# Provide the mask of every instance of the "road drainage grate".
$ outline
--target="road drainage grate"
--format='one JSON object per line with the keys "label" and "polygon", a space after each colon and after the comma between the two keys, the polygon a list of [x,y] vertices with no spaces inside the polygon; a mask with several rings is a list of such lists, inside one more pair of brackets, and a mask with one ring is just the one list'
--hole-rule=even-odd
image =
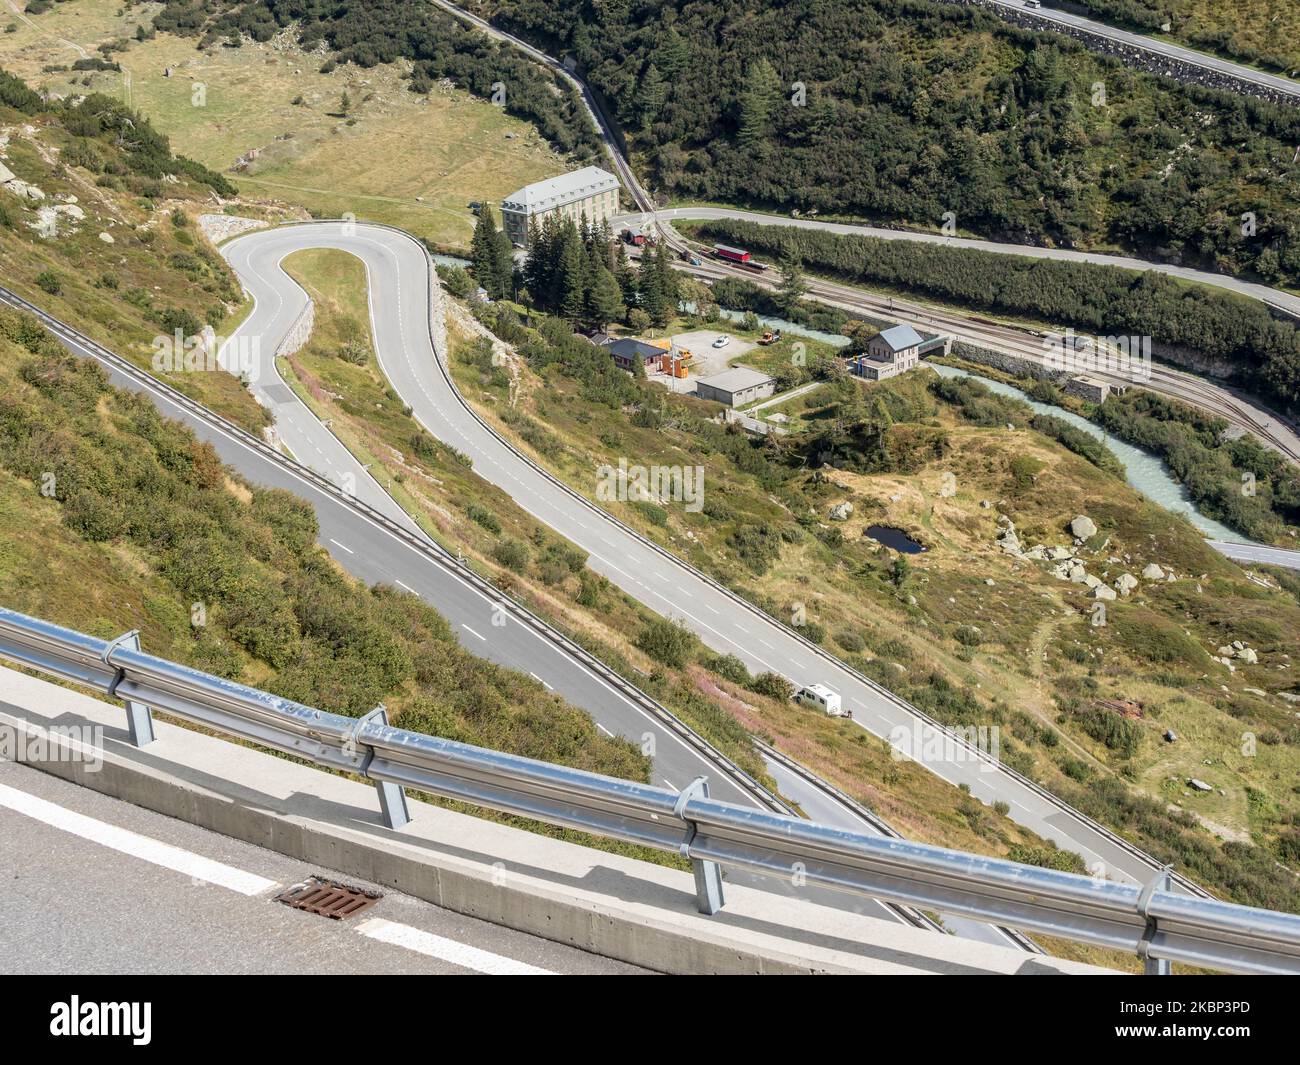
{"label": "road drainage grate", "polygon": [[347,885],[320,877],[315,876],[289,888],[275,897],[275,901],[318,915],[337,920],[349,917],[376,904],[382,897],[381,893],[362,888]]}

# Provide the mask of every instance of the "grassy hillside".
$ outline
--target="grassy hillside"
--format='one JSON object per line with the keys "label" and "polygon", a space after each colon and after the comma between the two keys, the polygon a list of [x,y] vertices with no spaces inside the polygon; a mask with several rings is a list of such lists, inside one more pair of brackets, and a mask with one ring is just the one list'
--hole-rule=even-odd
{"label": "grassy hillside", "polygon": [[[0,277],[5,285],[145,368],[152,367],[157,338],[190,337],[208,327],[225,337],[248,310],[239,284],[218,254],[198,234],[192,220],[197,212],[212,209],[214,188],[227,188],[220,176],[171,156],[170,145],[154,132],[147,119],[105,96],[91,96],[75,107],[45,106],[18,82],[0,70],[0,163],[41,193],[39,201],[0,188]],[[267,423],[267,415],[236,378],[220,370],[162,371],[159,377],[254,432]]]}
{"label": "grassy hillside", "polygon": [[[523,185],[572,167],[564,148],[557,149],[524,117],[474,96],[463,78],[455,77],[456,89],[434,78],[423,95],[408,91],[409,64],[388,62],[363,70],[346,64],[322,73],[327,58],[319,47],[298,48],[285,33],[232,47],[228,41],[212,40],[200,48],[194,37],[148,31],[162,5],[150,3],[123,5],[116,0],[64,0],[1,38],[7,66],[38,87],[62,94],[92,89],[123,99],[144,113],[185,153],[224,173],[247,196],[280,200],[330,218],[345,212],[403,227],[438,244],[467,245],[473,220],[467,202],[499,200]],[[99,58],[101,45],[120,70],[73,70],[82,54]],[[231,169],[254,149],[258,156],[236,171]]]}
{"label": "grassy hillside", "polygon": [[[765,775],[749,740],[754,732],[773,740],[882,813],[915,839],[1003,855],[1018,847],[1043,856],[1052,852],[1042,841],[946,785],[915,764],[894,762],[885,748],[844,723],[822,718],[810,728],[805,715],[786,701],[749,687],[729,662],[695,654],[677,662],[667,650],[682,641],[654,615],[582,565],[584,554],[537,522],[502,491],[482,480],[451,451],[420,431],[385,383],[369,345],[361,263],[341,252],[312,251],[291,255],[285,265],[317,301],[316,327],[310,344],[282,366],[300,393],[383,481],[433,536],[655,696],[757,775]],[[454,304],[450,328],[454,346],[463,358],[478,359],[484,351],[484,339],[463,307]],[[533,379],[509,363],[491,366],[492,386],[481,395],[488,402],[514,377],[524,385]]]}
{"label": "grassy hillside", "polygon": [[[967,385],[935,391],[924,372],[880,385],[835,379],[834,360],[810,349],[807,369],[828,379],[784,408],[794,433],[759,441],[714,423],[716,406],[637,383],[632,396],[601,403],[576,341],[564,359],[548,354],[559,331],[529,329],[507,306],[479,311],[520,354],[503,369],[472,344],[462,347],[454,369],[464,392],[496,426],[579,491],[942,721],[1000,730],[1002,760],[1213,888],[1244,902],[1300,909],[1297,839],[1300,728],[1295,723],[1293,662],[1300,654],[1300,602],[1275,580],[1253,578],[1208,548],[1191,526],[1141,497],[1113,473],[1104,453],[1091,460],[1056,443],[1051,422],[1031,421],[1030,410]],[[1170,582],[1140,579],[1133,594],[1106,603],[1106,625],[1097,626],[1088,586],[1058,579],[1048,565],[1007,556],[995,544],[1001,514],[1013,521],[1025,546],[1072,544],[1067,525],[1079,513],[1093,517],[1100,532],[1078,549],[1091,573],[1109,584],[1154,562],[1178,576]],[[695,514],[678,503],[605,502],[597,497],[597,468],[621,460],[638,465],[705,467],[703,511]],[[816,770],[843,774],[837,752],[813,739],[834,727],[812,712],[765,703],[731,709],[749,729],[772,732]],[[864,534],[876,523],[906,530],[929,549],[905,559]],[[1212,659],[1234,639],[1256,648],[1259,662],[1228,668]],[[1140,703],[1140,718],[1123,718],[1101,700]],[[846,501],[855,507],[847,521],[830,521],[829,508]],[[1201,795],[1188,787],[1190,777],[1208,780],[1214,789]],[[695,649],[698,663],[721,667],[711,654]],[[905,820],[897,807],[874,793],[871,799]],[[849,787],[880,788],[879,777]]]}
{"label": "grassy hillside", "polygon": [[601,735],[588,716],[568,705],[531,678],[486,662],[462,650],[446,621],[415,597],[387,587],[369,588],[344,574],[316,543],[317,525],[310,507],[287,492],[252,487],[180,424],[162,419],[146,398],[110,387],[98,366],[68,355],[29,318],[0,310],[0,565],[0,600],[8,606],[105,637],[138,627],[147,650],[335,712],[360,716],[382,701],[403,727],[627,778],[646,780],[649,763],[632,744]]}

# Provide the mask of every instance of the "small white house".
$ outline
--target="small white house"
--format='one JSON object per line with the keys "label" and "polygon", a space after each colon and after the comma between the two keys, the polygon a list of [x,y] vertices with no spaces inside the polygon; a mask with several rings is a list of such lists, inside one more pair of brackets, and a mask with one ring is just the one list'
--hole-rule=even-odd
{"label": "small white house", "polygon": [[911,325],[901,324],[882,331],[868,341],[866,354],[853,359],[852,368],[854,373],[870,380],[883,380],[903,373],[917,365],[920,358],[919,350],[924,340]]}

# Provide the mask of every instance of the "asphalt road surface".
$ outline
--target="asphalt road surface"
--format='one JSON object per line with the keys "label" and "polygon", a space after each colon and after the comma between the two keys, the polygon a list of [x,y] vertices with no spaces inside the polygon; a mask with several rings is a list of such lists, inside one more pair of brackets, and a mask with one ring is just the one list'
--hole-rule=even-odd
{"label": "asphalt road surface", "polygon": [[5,930],[0,973],[431,974],[627,974],[643,972],[635,967],[446,910],[385,888],[377,905],[342,921],[314,915],[272,901],[282,891],[314,875],[373,890],[374,885],[160,815],[12,762],[0,761],[0,865],[5,887],[0,894],[0,924]]}

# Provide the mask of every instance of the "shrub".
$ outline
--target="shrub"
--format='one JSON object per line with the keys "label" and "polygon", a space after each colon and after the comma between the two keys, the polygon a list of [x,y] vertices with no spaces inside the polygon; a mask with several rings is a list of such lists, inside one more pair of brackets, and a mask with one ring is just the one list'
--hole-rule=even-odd
{"label": "shrub", "polygon": [[657,661],[674,668],[683,668],[693,655],[697,646],[697,640],[694,634],[677,622],[661,618],[654,618],[645,625],[636,640],[636,646]]}
{"label": "shrub", "polygon": [[1041,847],[1020,844],[1012,845],[1007,856],[1008,860],[1049,869],[1080,874],[1086,874],[1088,870],[1083,858],[1075,852],[1063,850],[1049,843]]}
{"label": "shrub", "polygon": [[747,667],[737,656],[730,654],[723,654],[711,658],[707,663],[708,668],[725,679],[737,684],[748,686],[752,684],[752,678]]}
{"label": "shrub", "polygon": [[764,672],[756,677],[750,687],[755,693],[779,700],[788,701],[793,697],[794,687],[788,680],[779,674],[771,672]]}
{"label": "shrub", "polygon": [[855,630],[844,630],[836,634],[835,640],[841,648],[850,653],[860,653],[866,648],[865,639]]}
{"label": "shrub", "polygon": [[37,286],[50,295],[59,295],[62,291],[61,281],[57,274],[51,271],[47,270],[38,274],[35,278],[35,282]]}
{"label": "shrub", "polygon": [[501,525],[495,514],[477,503],[470,503],[466,508],[466,512],[469,518],[492,533],[497,534],[501,533]]}
{"label": "shrub", "polygon": [[529,559],[529,553],[524,545],[517,540],[506,538],[497,542],[492,551],[492,557],[504,567],[516,573],[523,573],[527,566]]}

